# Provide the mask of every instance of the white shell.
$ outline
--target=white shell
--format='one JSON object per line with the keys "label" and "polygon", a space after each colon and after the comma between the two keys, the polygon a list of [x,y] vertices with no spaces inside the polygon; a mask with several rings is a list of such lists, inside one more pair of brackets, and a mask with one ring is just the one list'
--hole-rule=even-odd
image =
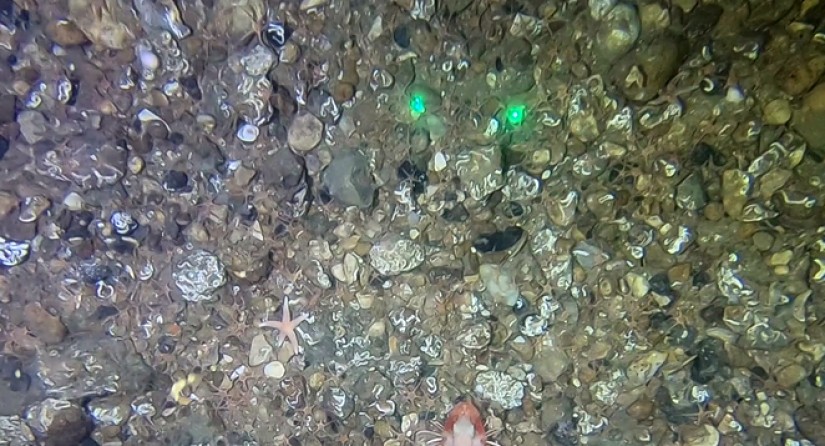
{"label": "white shell", "polygon": [[251,143],[255,141],[258,137],[260,133],[260,129],[256,126],[251,124],[246,123],[238,127],[237,134],[238,139],[246,143]]}

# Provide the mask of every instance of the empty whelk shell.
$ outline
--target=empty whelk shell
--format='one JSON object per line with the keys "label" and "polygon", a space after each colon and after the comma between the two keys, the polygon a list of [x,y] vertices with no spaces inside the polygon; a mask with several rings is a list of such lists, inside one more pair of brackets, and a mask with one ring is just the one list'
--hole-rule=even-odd
{"label": "empty whelk shell", "polygon": [[130,235],[138,226],[138,224],[129,212],[117,211],[110,216],[110,222],[114,228],[115,232],[121,235]]}
{"label": "empty whelk shell", "polygon": [[251,143],[257,140],[260,133],[260,129],[256,126],[248,123],[244,123],[239,126],[236,134],[238,139],[246,143]]}
{"label": "empty whelk shell", "polygon": [[31,244],[26,241],[21,242],[10,240],[0,237],[0,265],[7,267],[10,267],[20,265],[28,259],[30,252]]}
{"label": "empty whelk shell", "polygon": [[293,29],[284,23],[276,21],[272,21],[266,25],[262,33],[263,39],[265,43],[274,49],[282,48],[293,33]]}

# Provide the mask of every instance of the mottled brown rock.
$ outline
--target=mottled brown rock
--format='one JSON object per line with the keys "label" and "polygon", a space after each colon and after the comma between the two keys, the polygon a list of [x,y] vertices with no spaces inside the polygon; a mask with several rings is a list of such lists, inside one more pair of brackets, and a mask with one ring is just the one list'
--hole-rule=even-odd
{"label": "mottled brown rock", "polygon": [[133,30],[139,29],[130,3],[122,2],[118,0],[104,0],[100,1],[86,0],[69,0],[68,5],[70,18],[92,43],[101,47],[112,49],[124,49],[130,47],[135,38]]}
{"label": "mottled brown rock", "polygon": [[28,409],[26,415],[26,422],[41,440],[41,444],[48,446],[73,446],[79,444],[87,435],[90,425],[82,407],[66,400],[48,398],[42,402]]}
{"label": "mottled brown rock", "polygon": [[55,316],[50,313],[38,303],[29,303],[24,308],[23,315],[25,324],[32,333],[40,340],[47,344],[56,344],[62,341],[66,334],[66,328],[59,317]]}
{"label": "mottled brown rock", "polygon": [[794,128],[806,141],[809,145],[811,150],[817,153],[821,156],[825,154],[825,116],[825,81],[816,86],[804,97],[801,108],[794,113],[791,123]]}
{"label": "mottled brown rock", "polygon": [[804,406],[795,411],[794,418],[797,427],[800,433],[815,444],[825,444],[825,430],[822,429],[823,424],[825,424],[825,409],[820,405],[815,406]]}
{"label": "mottled brown rock", "polygon": [[814,86],[818,79],[825,71],[825,55],[805,53],[796,55],[785,62],[780,69],[776,76],[780,86],[784,92],[792,96],[796,96],[804,93]]}
{"label": "mottled brown rock", "polygon": [[53,41],[59,45],[68,47],[71,46],[81,45],[89,41],[86,36],[78,27],[74,22],[67,20],[56,20],[48,23],[44,30],[47,36]]}

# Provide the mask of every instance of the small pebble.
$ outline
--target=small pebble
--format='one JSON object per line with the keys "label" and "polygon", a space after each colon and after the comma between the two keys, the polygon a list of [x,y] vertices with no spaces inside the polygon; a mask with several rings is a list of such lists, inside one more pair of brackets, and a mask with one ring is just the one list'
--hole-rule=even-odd
{"label": "small pebble", "polygon": [[284,364],[279,361],[272,361],[265,365],[263,371],[265,376],[275,379],[281,379],[285,374],[285,368]]}
{"label": "small pebble", "polygon": [[320,142],[322,138],[324,127],[323,123],[314,116],[308,113],[304,113],[296,116],[293,121],[288,130],[288,143],[293,149],[299,152],[307,152],[315,148]]}
{"label": "small pebble", "polygon": [[788,265],[793,256],[793,250],[787,249],[773,254],[769,258],[767,262],[769,266],[783,266]]}
{"label": "small pebble", "polygon": [[792,111],[790,103],[785,99],[775,99],[764,106],[763,113],[765,124],[772,125],[783,125],[790,120]]}
{"label": "small pebble", "polygon": [[761,251],[766,251],[770,249],[774,241],[774,237],[770,233],[763,231],[755,233],[752,237],[752,239],[754,246],[757,249]]}
{"label": "small pebble", "polygon": [[71,192],[67,194],[62,203],[67,207],[68,210],[73,211],[79,211],[82,209],[84,202],[83,198],[76,192]]}
{"label": "small pebble", "polygon": [[142,67],[146,70],[150,71],[154,71],[158,69],[160,65],[160,59],[155,53],[150,50],[146,48],[141,48],[138,52],[138,56]]}
{"label": "small pebble", "polygon": [[249,356],[249,366],[254,367],[260,365],[267,361],[271,356],[273,349],[263,334],[259,334],[252,338]]}
{"label": "small pebble", "polygon": [[138,156],[132,156],[127,160],[127,165],[129,172],[136,175],[140,173],[144,169],[145,164],[142,158]]}

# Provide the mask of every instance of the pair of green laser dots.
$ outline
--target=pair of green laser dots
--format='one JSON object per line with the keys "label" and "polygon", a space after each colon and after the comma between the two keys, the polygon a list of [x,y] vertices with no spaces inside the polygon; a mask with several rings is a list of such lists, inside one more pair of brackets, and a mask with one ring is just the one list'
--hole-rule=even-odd
{"label": "pair of green laser dots", "polygon": [[[510,105],[505,110],[504,115],[508,123],[512,126],[518,126],[522,124],[525,118],[526,108],[524,105]],[[423,115],[426,111],[426,101],[424,95],[416,94],[410,98],[409,107],[412,113],[417,116]]]}

